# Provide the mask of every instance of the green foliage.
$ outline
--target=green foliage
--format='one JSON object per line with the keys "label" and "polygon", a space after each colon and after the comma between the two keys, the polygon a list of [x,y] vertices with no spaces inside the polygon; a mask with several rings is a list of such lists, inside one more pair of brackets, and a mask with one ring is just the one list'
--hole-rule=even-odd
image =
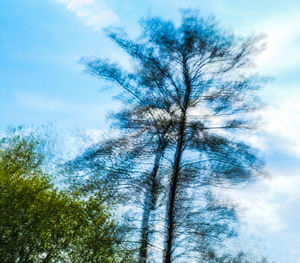
{"label": "green foliage", "polygon": [[26,136],[13,135],[3,138],[0,142],[0,252],[1,262],[102,262],[106,263],[130,262],[130,254],[124,244],[124,229],[118,226],[109,213],[108,209],[101,204],[99,197],[87,197],[83,198],[76,194],[59,191],[51,184],[51,177],[43,173],[41,167],[43,160],[43,155],[38,151],[39,142],[32,135]]}

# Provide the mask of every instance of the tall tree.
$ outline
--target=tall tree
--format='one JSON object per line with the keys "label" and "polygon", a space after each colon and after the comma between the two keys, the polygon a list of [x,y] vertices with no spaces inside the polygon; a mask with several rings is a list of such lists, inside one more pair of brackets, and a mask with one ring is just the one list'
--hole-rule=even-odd
{"label": "tall tree", "polygon": [[149,131],[153,131],[152,127],[144,126],[145,123],[163,123],[162,119],[171,125],[166,136],[169,140],[168,145],[168,157],[171,161],[171,170],[168,180],[168,195],[166,207],[166,225],[164,263],[169,263],[175,260],[182,235],[180,229],[183,224],[182,207],[186,205],[187,211],[192,211],[197,205],[197,201],[186,197],[192,197],[195,192],[201,191],[203,185],[238,184],[249,180],[262,171],[262,163],[257,156],[257,152],[245,143],[238,140],[239,130],[254,128],[251,113],[259,107],[259,102],[255,96],[255,92],[261,85],[262,79],[249,70],[254,56],[261,50],[260,37],[254,36],[245,38],[221,29],[213,17],[202,18],[197,11],[188,10],[183,13],[181,25],[177,26],[173,23],[156,17],[142,20],[143,33],[137,40],[130,40],[124,32],[112,31],[108,34],[122,49],[134,59],[134,72],[127,72],[116,65],[103,59],[85,59],[88,70],[94,75],[113,81],[125,90],[125,96],[130,98],[131,103],[143,108],[143,114],[136,118],[134,124],[140,125]]}
{"label": "tall tree", "polygon": [[76,181],[75,185],[79,186],[82,190],[90,192],[97,191],[103,188],[102,192],[106,193],[115,200],[117,194],[124,196],[128,192],[131,196],[135,195],[133,204],[141,204],[142,210],[140,229],[140,239],[138,262],[146,262],[148,256],[148,252],[152,230],[151,224],[155,220],[155,216],[152,212],[157,208],[157,201],[162,188],[161,176],[159,172],[163,162],[163,157],[167,148],[169,139],[167,137],[170,124],[166,121],[150,118],[140,119],[141,115],[145,114],[149,114],[148,109],[135,105],[134,107],[126,108],[114,115],[114,124],[120,129],[121,133],[115,138],[103,140],[98,143],[93,145],[86,150],[83,155],[67,163],[68,173],[74,175],[82,172],[92,174],[88,180],[80,181]]}

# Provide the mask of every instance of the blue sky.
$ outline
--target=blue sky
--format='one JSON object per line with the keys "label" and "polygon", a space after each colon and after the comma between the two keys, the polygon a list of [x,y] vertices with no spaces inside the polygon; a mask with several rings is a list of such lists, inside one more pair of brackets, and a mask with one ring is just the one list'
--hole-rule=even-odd
{"label": "blue sky", "polygon": [[212,13],[219,19],[222,25],[244,35],[255,33],[266,33],[267,50],[257,58],[258,72],[275,77],[261,92],[262,99],[269,105],[262,113],[264,124],[258,133],[250,135],[248,140],[260,149],[265,156],[271,177],[234,194],[245,209],[245,223],[249,231],[258,234],[268,254],[273,254],[278,263],[300,263],[300,107],[300,2],[295,0],[255,0],[251,1],[231,0],[146,0],[142,1],[96,0],[0,0],[0,130],[4,130],[8,125],[15,126],[23,124],[43,124],[54,121],[61,128],[76,128],[92,130],[108,128],[108,124],[105,120],[106,112],[119,104],[112,97],[117,94],[116,90],[99,91],[106,84],[84,73],[84,67],[77,62],[83,56],[106,56],[126,64],[126,57],[106,38],[101,29],[109,25],[125,27],[131,35],[136,35],[138,31],[137,21],[143,16],[158,15],[178,21],[180,15],[178,8],[199,8],[204,13]]}

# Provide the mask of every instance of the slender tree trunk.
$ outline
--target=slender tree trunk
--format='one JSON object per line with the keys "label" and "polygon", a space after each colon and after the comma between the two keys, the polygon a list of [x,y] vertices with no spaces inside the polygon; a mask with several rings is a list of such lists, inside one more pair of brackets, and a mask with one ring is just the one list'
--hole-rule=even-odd
{"label": "slender tree trunk", "polygon": [[153,210],[155,210],[156,206],[156,197],[158,188],[157,177],[157,173],[159,168],[160,162],[164,152],[165,146],[160,145],[157,153],[155,157],[154,166],[149,179],[150,179],[149,185],[145,194],[144,207],[142,222],[141,231],[141,242],[139,254],[139,263],[146,263],[147,261],[148,248],[149,242],[150,226],[149,224],[151,212]]}
{"label": "slender tree trunk", "polygon": [[183,136],[181,136],[182,139],[179,140],[174,158],[175,160],[172,176],[170,182],[170,186],[168,202],[167,211],[167,232],[166,243],[165,252],[164,263],[170,263],[171,261],[173,240],[174,238],[174,225],[175,227],[174,215],[175,199],[177,187],[178,178],[179,174],[179,167],[182,154],[183,143]]}
{"label": "slender tree trunk", "polygon": [[167,231],[165,244],[165,248],[164,263],[171,263],[172,261],[173,243],[174,239],[175,223],[175,211],[176,197],[180,167],[181,160],[184,149],[184,144],[186,125],[186,114],[190,98],[191,89],[191,85],[188,73],[187,64],[185,59],[183,62],[183,72],[186,88],[183,103],[181,119],[178,132],[178,142],[176,148],[174,159],[172,175],[170,179],[170,185],[168,201],[166,218],[167,222]]}

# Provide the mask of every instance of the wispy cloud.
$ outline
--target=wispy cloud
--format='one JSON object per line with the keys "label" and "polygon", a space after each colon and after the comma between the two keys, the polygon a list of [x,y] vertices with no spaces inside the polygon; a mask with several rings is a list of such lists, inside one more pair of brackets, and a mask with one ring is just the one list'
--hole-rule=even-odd
{"label": "wispy cloud", "polygon": [[299,11],[293,11],[291,10],[288,14],[284,14],[280,16],[272,17],[263,21],[261,25],[258,27],[261,31],[266,33],[266,39],[267,49],[258,57],[257,63],[264,71],[273,75],[299,65],[299,60],[300,56],[299,53],[300,49],[299,47],[300,25],[299,17],[300,13]]}
{"label": "wispy cloud", "polygon": [[300,201],[300,194],[299,190],[300,184],[300,175],[287,176],[285,175],[277,175],[255,185],[249,189],[235,192],[234,196],[242,208],[246,208],[244,220],[254,227],[262,227],[266,230],[271,231],[280,231],[289,227],[287,215],[284,211],[291,209],[295,206],[299,205]]}
{"label": "wispy cloud", "polygon": [[300,119],[299,121],[300,107],[299,102],[300,96],[299,92],[289,92],[292,94],[286,95],[285,99],[284,96],[280,105],[276,105],[270,106],[264,114],[264,118],[265,122],[264,129],[267,133],[268,136],[274,138],[274,143],[279,146],[280,150],[299,158],[300,156]]}
{"label": "wispy cloud", "polygon": [[96,30],[98,30],[111,24],[118,19],[117,15],[110,9],[105,5],[104,1],[100,0],[101,1],[93,0],[56,0],[64,5],[68,10],[76,14],[77,17],[81,20],[88,26],[90,26]]}

